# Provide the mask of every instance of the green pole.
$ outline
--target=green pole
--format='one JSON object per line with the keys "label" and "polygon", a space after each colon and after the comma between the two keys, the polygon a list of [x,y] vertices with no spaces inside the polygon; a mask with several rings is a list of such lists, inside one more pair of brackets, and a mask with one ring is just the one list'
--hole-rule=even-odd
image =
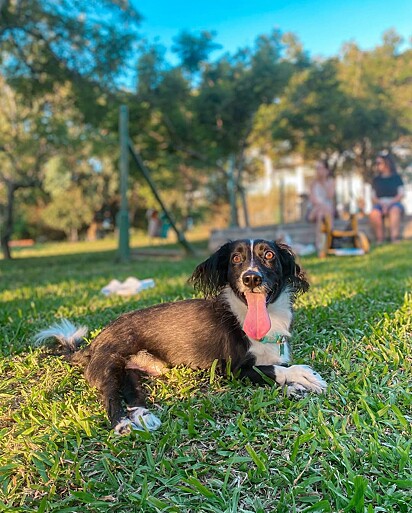
{"label": "green pole", "polygon": [[130,258],[129,231],[129,216],[127,195],[129,168],[128,133],[128,109],[126,105],[121,105],[119,113],[119,125],[120,147],[120,187],[121,203],[117,221],[119,236],[118,257],[121,262],[128,262]]}

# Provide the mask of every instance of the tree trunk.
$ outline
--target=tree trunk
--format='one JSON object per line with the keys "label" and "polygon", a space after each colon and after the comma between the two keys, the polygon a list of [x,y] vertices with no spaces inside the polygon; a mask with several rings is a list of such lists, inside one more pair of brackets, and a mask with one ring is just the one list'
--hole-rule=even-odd
{"label": "tree trunk", "polygon": [[235,169],[235,160],[234,156],[231,156],[228,163],[227,180],[227,188],[229,200],[230,212],[230,227],[239,227],[239,223],[237,207],[237,186],[236,186],[234,173]]}
{"label": "tree trunk", "polygon": [[243,214],[244,223],[246,227],[250,227],[250,223],[249,214],[246,195],[245,189],[243,186],[243,160],[240,160],[237,172],[236,187],[240,197]]}
{"label": "tree trunk", "polygon": [[1,246],[3,254],[4,259],[8,260],[12,258],[10,249],[9,244],[13,231],[13,222],[14,200],[14,195],[16,188],[15,184],[9,181],[6,182],[7,199],[5,211],[4,223],[3,228],[1,232]]}
{"label": "tree trunk", "polygon": [[245,227],[250,227],[249,211],[248,210],[247,200],[245,191],[246,190],[242,187],[239,188],[239,193],[243,212],[243,216],[245,225]]}
{"label": "tree trunk", "polygon": [[69,231],[68,237],[70,242],[77,242],[79,239],[78,229],[74,227],[70,228],[70,233]]}

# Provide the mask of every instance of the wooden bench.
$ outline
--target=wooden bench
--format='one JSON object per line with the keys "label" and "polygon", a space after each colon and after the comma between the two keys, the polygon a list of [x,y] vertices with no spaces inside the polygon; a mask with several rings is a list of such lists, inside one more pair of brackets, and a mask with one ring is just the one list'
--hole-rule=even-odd
{"label": "wooden bench", "polygon": [[16,248],[25,247],[30,247],[34,245],[35,243],[36,242],[32,239],[21,239],[17,240],[12,240],[9,242],[9,246],[12,247]]}
{"label": "wooden bench", "polygon": [[[215,229],[211,231],[208,246],[209,251],[213,252],[222,245],[230,240],[243,239],[255,239],[259,238],[271,240],[277,239],[283,234],[287,233],[294,242],[302,244],[315,244],[316,227],[314,223],[309,223],[301,220],[300,222],[280,225],[268,225],[253,227],[233,227],[222,229]],[[401,234],[404,239],[412,239],[412,215],[402,217]],[[371,242],[375,241],[368,217],[358,219],[358,229],[365,233]],[[348,224],[349,220],[335,220],[334,225],[334,229],[339,230],[345,230]]]}

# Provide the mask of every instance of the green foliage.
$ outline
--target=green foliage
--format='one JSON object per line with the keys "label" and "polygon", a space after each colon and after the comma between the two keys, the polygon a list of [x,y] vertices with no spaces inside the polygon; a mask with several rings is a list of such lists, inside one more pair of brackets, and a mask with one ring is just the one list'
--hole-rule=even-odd
{"label": "green foliage", "polygon": [[[204,186],[206,196],[214,202],[228,199],[227,174],[228,162],[234,159],[236,190],[240,192],[244,173],[254,172],[246,157],[248,146],[248,137],[254,125],[256,113],[262,103],[269,103],[282,92],[296,66],[302,66],[301,52],[295,39],[290,37],[283,40],[278,30],[258,38],[253,49],[246,49],[233,56],[227,54],[211,62],[205,62],[207,54],[214,49],[211,33],[203,33],[198,36],[185,33],[178,38],[175,48],[182,60],[181,65],[172,67],[165,62],[163,50],[157,46],[147,47],[138,60],[138,83],[135,101],[131,105],[131,132],[136,135],[134,139],[146,158],[157,182],[164,189],[170,189],[165,177],[164,167],[172,171],[174,189],[181,190],[185,199],[187,192]],[[294,63],[284,58],[289,49]]]}
{"label": "green foliage", "polygon": [[300,147],[303,151],[318,153],[322,151],[329,154],[335,151],[342,152],[350,142],[347,132],[350,116],[349,111],[350,101],[340,88],[335,60],[330,60],[320,64],[315,64],[292,78],[283,97],[281,98],[280,105],[274,125],[274,136],[279,139],[289,134],[288,138],[295,147]]}
{"label": "green foliage", "polygon": [[[0,200],[0,214],[2,205],[6,214],[0,217],[1,241],[4,252],[7,257],[7,245],[13,233],[16,207],[23,202],[25,210],[28,205],[42,205],[50,199],[58,202],[58,206],[51,203],[49,211],[41,216],[35,215],[37,221],[42,217],[51,221],[45,224],[69,233],[69,224],[74,230],[88,224],[103,204],[110,205],[115,199],[117,183],[113,171],[113,155],[117,152],[111,148],[112,138],[104,135],[85,123],[81,112],[76,108],[72,88],[69,83],[54,86],[53,92],[38,96],[28,100],[20,91],[12,89],[0,76],[4,94],[0,98],[0,131],[2,142],[0,149],[0,181],[8,192]],[[71,220],[64,219],[64,213],[69,197],[77,206],[77,213],[70,216]],[[49,194],[49,198],[40,190],[44,184],[44,191]],[[80,215],[84,215],[83,220],[78,219]],[[68,192],[66,198],[61,197]]]}
{"label": "green foliage", "polygon": [[[370,176],[372,159],[377,151],[400,143],[410,147],[412,52],[393,30],[384,35],[382,44],[369,51],[362,51],[354,44],[345,45],[340,56],[322,62],[310,59],[295,35],[277,30],[258,37],[252,47],[241,49],[235,55],[224,54],[212,59],[213,52],[219,48],[213,32],[183,32],[176,37],[172,49],[180,60],[176,66],[165,59],[165,47],[138,39],[140,16],[127,0],[107,0],[99,3],[82,0],[6,0],[1,3],[0,62],[2,68],[0,110],[0,205],[3,250],[6,255],[15,217],[21,217],[20,204],[27,201],[40,209],[50,203],[49,216],[54,227],[62,214],[61,206],[50,205],[64,189],[85,202],[83,225],[87,224],[92,209],[97,211],[108,204],[114,213],[118,202],[116,178],[118,135],[118,105],[129,104],[131,137],[168,201],[168,206],[184,215],[194,215],[207,205],[221,205],[231,200],[236,208],[236,194],[241,195],[247,219],[244,183],[252,182],[259,170],[255,155],[297,153],[307,159],[332,155],[335,162],[345,160]],[[153,205],[153,199],[136,172],[131,192],[133,203],[144,207]],[[93,160],[104,172],[91,172],[90,167]],[[136,79],[135,91],[129,86]]]}
{"label": "green foliage", "polygon": [[219,153],[216,157],[227,159],[231,154],[240,155],[245,151],[247,138],[252,129],[256,112],[261,104],[270,103],[281,94],[291,75],[291,65],[281,61],[283,49],[279,33],[275,31],[268,36],[261,36],[256,41],[254,49],[242,52],[232,58],[226,56],[215,63],[206,67],[198,92],[194,100],[198,124],[203,127],[202,140],[209,140],[212,147],[217,145]]}
{"label": "green foliage", "polygon": [[221,48],[222,46],[212,41],[215,35],[215,32],[202,31],[197,35],[183,30],[174,40],[174,44],[172,47],[172,52],[176,53],[180,60],[181,66],[190,73],[194,73],[199,70],[200,65],[208,60],[210,53]]}
{"label": "green foliage", "polygon": [[[327,394],[291,401],[277,387],[255,387],[230,377],[180,368],[171,370],[165,378],[147,380],[150,403],[164,423],[158,432],[119,437],[108,431],[107,421],[95,391],[89,387],[79,372],[57,357],[40,358],[41,351],[30,344],[34,333],[63,315],[98,330],[121,313],[160,302],[190,297],[194,294],[185,281],[199,259],[172,261],[161,258],[135,261],[117,268],[113,266],[114,251],[106,243],[92,253],[86,244],[48,246],[27,250],[15,262],[0,261],[0,278],[4,287],[0,295],[4,308],[0,311],[2,350],[5,356],[0,362],[1,381],[0,496],[3,511],[73,511],[154,513],[160,511],[316,513],[324,512],[409,513],[412,482],[411,449],[411,331],[412,307],[410,265],[411,242],[379,247],[366,256],[319,259],[307,257],[301,262],[310,275],[311,289],[297,303],[294,327],[294,362],[310,364],[329,381]],[[133,298],[105,297],[97,292],[113,277],[123,279],[130,275],[155,278],[157,286]]]}
{"label": "green foliage", "polygon": [[56,196],[60,193],[63,193],[70,188],[72,180],[71,172],[65,164],[64,159],[60,156],[54,156],[49,160],[45,166],[45,174],[43,186],[45,191],[52,196]]}
{"label": "green foliage", "polygon": [[80,230],[88,227],[93,220],[96,213],[104,208],[108,209],[117,191],[118,184],[114,174],[111,160],[101,156],[96,162],[88,158],[89,145],[80,149],[75,159],[72,155],[63,154],[54,157],[48,161],[45,167],[43,187],[49,196],[49,201],[40,214],[44,225],[63,232],[68,236],[76,238]]}
{"label": "green foliage", "polygon": [[126,0],[106,0],[102,3],[79,0],[19,0],[18,2],[7,0],[2,3],[2,30],[0,34],[0,57],[3,71],[12,85],[27,95],[41,95],[52,90],[55,85],[70,82],[75,93],[76,103],[88,120],[100,119],[105,115],[108,94],[115,89],[118,76],[124,71],[137,35],[136,29],[141,17]]}
{"label": "green foliage", "polygon": [[88,201],[79,187],[73,187],[55,194],[51,203],[49,203],[42,213],[42,217],[45,224],[57,230],[61,230],[65,232],[67,236],[72,236],[77,237],[78,230],[85,227],[90,224],[93,219],[95,211]]}
{"label": "green foliage", "polygon": [[411,83],[405,78],[412,71],[411,50],[399,51],[400,41],[395,32],[384,37],[383,44],[370,51],[363,52],[354,44],[349,44],[344,47],[342,58],[309,63],[291,77],[283,94],[275,105],[260,107],[251,141],[273,147],[275,140],[279,146],[287,140],[286,151],[294,150],[310,158],[333,155],[335,162],[338,158],[347,160],[363,172],[366,178],[370,177],[373,159],[378,151],[395,145],[410,133],[412,110],[407,99],[412,94]]}
{"label": "green foliage", "polygon": [[358,127],[356,140],[352,146],[355,157],[355,163],[364,170],[366,174],[371,174],[371,163],[375,154],[383,148],[389,148],[404,137],[411,134],[412,118],[412,111],[409,99],[412,93],[412,83],[406,78],[412,74],[412,52],[410,48],[400,51],[401,38],[394,31],[388,31],[383,37],[383,43],[370,51],[362,51],[353,43],[345,46],[342,59],[339,64],[339,77],[342,89],[351,97],[354,108],[351,114],[354,125]]}

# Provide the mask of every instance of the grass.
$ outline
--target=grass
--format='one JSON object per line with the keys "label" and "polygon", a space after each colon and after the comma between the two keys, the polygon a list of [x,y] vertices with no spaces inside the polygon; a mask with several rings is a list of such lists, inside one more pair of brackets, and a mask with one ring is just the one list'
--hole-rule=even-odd
{"label": "grass", "polygon": [[[412,316],[411,242],[376,248],[367,256],[319,260],[314,257],[301,260],[313,283],[310,291],[296,305],[294,348],[295,363],[310,363],[330,384],[327,395],[290,401],[277,387],[256,387],[209,372],[195,372],[184,368],[172,369],[167,377],[147,382],[151,406],[164,423],[157,433],[135,433],[128,437],[117,437],[111,432],[95,391],[87,386],[81,374],[57,357],[40,358],[40,350],[32,346],[32,335],[55,319],[64,316],[98,330],[121,312],[159,302],[191,297],[192,291],[185,281],[199,259],[168,260],[164,258],[139,259],[122,266],[114,264],[114,245],[107,242],[93,248],[85,244],[59,245],[22,250],[13,262],[0,261],[1,304],[0,417],[0,512],[210,512],[229,513],[352,512],[411,512],[412,496],[411,436]],[[157,286],[134,298],[104,297],[98,292],[111,278],[123,279],[130,275],[155,279]]]}

